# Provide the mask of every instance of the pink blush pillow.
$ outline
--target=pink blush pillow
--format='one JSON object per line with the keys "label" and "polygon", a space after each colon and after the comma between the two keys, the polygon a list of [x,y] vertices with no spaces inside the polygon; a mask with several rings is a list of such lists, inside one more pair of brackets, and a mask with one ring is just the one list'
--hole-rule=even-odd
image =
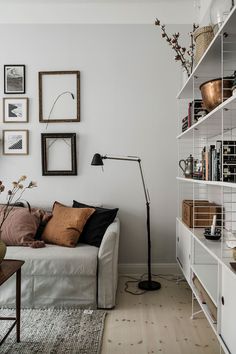
{"label": "pink blush pillow", "polygon": [[[40,223],[40,218],[37,212],[31,212],[26,208],[17,207],[12,209],[2,226],[1,237],[2,241],[8,246],[30,246],[34,241],[34,237]],[[2,207],[1,210],[0,215],[2,215],[3,209]]]}

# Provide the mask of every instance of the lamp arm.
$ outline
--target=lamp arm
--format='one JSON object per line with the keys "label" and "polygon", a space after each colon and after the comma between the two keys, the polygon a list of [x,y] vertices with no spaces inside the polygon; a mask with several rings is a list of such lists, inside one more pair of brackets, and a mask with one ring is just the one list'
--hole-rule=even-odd
{"label": "lamp arm", "polygon": [[120,160],[128,161],[132,161],[137,162],[139,163],[139,167],[141,176],[142,183],[144,191],[146,203],[150,204],[150,198],[147,187],[146,186],[145,182],[142,168],[141,161],[140,157],[134,156],[125,156],[127,157],[120,156],[116,156],[106,155],[101,157],[103,158],[102,159]]}
{"label": "lamp arm", "polygon": [[72,97],[74,100],[73,96],[74,96],[72,92],[68,91],[66,91],[58,95],[54,101],[49,114],[48,119],[49,120],[51,116],[51,115],[56,103],[62,95],[67,94],[67,93],[72,95]]}
{"label": "lamp arm", "polygon": [[146,186],[143,173],[141,163],[141,159],[138,160],[140,171],[141,176],[144,192],[147,205],[148,204],[150,204],[150,198],[147,187]]}

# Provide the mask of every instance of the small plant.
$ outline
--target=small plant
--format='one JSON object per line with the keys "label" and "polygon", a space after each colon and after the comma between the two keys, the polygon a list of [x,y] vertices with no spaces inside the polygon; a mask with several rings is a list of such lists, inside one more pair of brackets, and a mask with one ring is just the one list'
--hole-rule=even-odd
{"label": "small plant", "polygon": [[160,27],[162,32],[162,37],[165,38],[168,43],[176,53],[175,58],[176,61],[180,61],[182,66],[186,71],[189,77],[192,72],[193,68],[194,56],[194,49],[195,47],[193,38],[193,34],[198,27],[196,24],[193,24],[193,28],[191,32],[189,33],[190,37],[190,42],[189,49],[187,49],[179,44],[180,33],[178,32],[175,33],[171,36],[168,35],[165,28],[165,24],[160,24],[160,20],[156,19],[155,21],[155,25]]}

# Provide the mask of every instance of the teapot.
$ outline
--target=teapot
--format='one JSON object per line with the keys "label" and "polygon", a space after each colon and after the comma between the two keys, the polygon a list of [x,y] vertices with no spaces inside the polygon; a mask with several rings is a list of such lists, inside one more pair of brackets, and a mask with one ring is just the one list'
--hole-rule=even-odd
{"label": "teapot", "polygon": [[[186,179],[187,178],[192,178],[193,176],[194,163],[194,159],[192,155],[190,153],[190,155],[186,160],[182,159],[179,162],[179,166],[183,172]],[[183,165],[184,163],[184,167]]]}

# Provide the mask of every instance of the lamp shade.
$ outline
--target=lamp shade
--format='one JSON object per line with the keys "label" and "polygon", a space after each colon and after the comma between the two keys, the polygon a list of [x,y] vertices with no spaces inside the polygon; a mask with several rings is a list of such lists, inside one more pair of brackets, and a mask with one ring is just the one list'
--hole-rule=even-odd
{"label": "lamp shade", "polygon": [[103,164],[102,156],[98,153],[95,153],[92,160],[91,165],[100,166],[104,165]]}

